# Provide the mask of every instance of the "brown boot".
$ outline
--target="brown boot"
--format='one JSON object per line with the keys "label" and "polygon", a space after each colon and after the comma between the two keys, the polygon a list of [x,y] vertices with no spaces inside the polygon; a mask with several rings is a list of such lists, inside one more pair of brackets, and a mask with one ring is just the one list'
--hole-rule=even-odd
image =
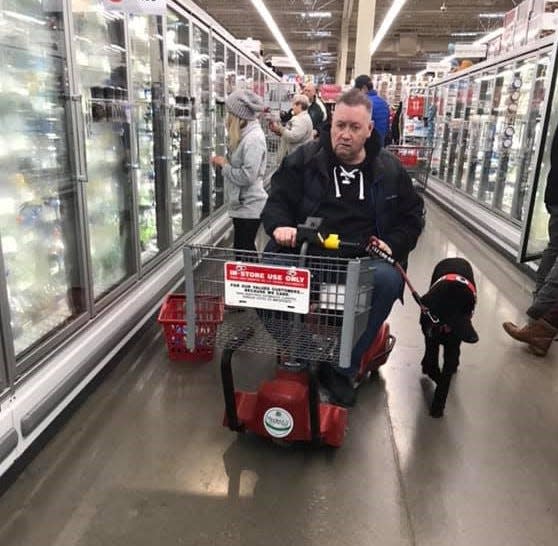
{"label": "brown boot", "polygon": [[545,320],[541,318],[531,322],[525,326],[521,328],[510,322],[503,323],[503,327],[510,336],[517,340],[528,344],[531,352],[538,356],[545,356],[549,349],[555,336],[558,332],[558,328],[553,326]]}

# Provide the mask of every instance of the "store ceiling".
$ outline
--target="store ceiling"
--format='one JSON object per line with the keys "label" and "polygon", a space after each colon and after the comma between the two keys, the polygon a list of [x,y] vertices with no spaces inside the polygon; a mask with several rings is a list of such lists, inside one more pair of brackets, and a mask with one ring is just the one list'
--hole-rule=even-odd
{"label": "store ceiling", "polygon": [[[465,32],[488,31],[501,26],[503,20],[479,18],[479,13],[505,12],[517,5],[520,0],[408,0],[371,61],[371,72],[414,73],[424,68],[427,61],[435,61],[447,55],[449,43],[474,41],[475,37],[452,36],[453,33]],[[334,80],[336,68],[341,25],[344,14],[349,14],[349,50],[347,79],[352,77],[358,5],[359,0],[263,0],[305,72],[317,75],[321,79]],[[265,59],[284,54],[250,0],[194,0],[198,5],[207,12],[233,35],[240,39],[251,38],[261,41]],[[393,0],[376,0],[375,30],[379,27]],[[311,18],[306,15],[314,11],[331,11],[331,18]]]}

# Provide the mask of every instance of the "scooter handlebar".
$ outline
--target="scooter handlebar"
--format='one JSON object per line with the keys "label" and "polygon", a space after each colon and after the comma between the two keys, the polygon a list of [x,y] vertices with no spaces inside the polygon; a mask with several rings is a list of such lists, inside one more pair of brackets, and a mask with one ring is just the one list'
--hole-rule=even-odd
{"label": "scooter handlebar", "polygon": [[[327,238],[324,239],[320,237],[324,249],[331,250],[338,250],[342,248],[363,248],[361,244],[357,243],[341,241],[338,234],[329,234]],[[370,255],[374,254],[393,265],[395,261],[393,257],[378,246],[378,239],[372,236],[364,248],[368,254]]]}

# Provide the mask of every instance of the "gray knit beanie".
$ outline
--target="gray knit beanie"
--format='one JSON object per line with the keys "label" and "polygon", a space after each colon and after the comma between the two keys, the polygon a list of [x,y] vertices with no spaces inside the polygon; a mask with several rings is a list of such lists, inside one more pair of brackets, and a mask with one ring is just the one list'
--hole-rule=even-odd
{"label": "gray knit beanie", "polygon": [[249,90],[239,89],[231,93],[226,99],[225,104],[228,111],[243,120],[252,120],[256,119],[257,113],[263,111],[264,105],[261,97]]}

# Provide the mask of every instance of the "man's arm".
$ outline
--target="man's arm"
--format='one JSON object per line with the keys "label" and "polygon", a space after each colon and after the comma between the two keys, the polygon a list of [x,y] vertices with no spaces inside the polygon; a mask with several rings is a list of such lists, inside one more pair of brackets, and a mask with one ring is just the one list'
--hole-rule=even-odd
{"label": "man's arm", "polygon": [[397,160],[398,176],[398,193],[397,220],[382,237],[392,250],[392,254],[397,261],[405,262],[409,253],[414,249],[424,226],[424,202],[422,197],[417,193],[412,184],[412,180],[407,172],[399,162]]}
{"label": "man's arm", "polygon": [[261,216],[265,231],[270,237],[274,237],[274,231],[279,227],[287,227],[296,228],[297,222],[297,213],[303,198],[303,148],[301,147],[283,160],[277,171],[273,174],[268,198]]}
{"label": "man's arm", "polygon": [[291,128],[283,127],[280,130],[282,138],[289,143],[296,143],[300,142],[303,138],[305,134],[306,130],[304,124],[299,116],[294,116],[291,120]]}

